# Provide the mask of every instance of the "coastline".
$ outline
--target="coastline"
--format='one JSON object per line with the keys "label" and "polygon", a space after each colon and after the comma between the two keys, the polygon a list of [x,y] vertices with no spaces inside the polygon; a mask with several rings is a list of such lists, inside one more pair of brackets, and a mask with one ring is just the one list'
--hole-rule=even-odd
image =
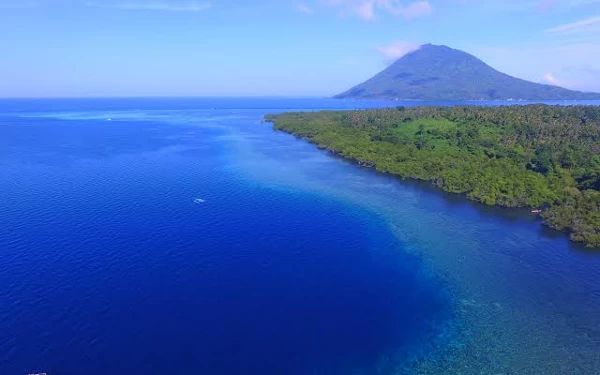
{"label": "coastline", "polygon": [[[356,148],[365,147],[365,141],[362,137],[369,136],[369,132],[365,134],[356,133],[346,141],[338,145],[332,140],[333,134],[340,134],[333,130],[330,135],[324,133],[321,138],[320,129],[309,129],[303,132],[298,125],[292,122],[286,125],[285,120],[286,115],[294,116],[294,112],[275,115],[266,114],[264,121],[270,123],[274,130],[280,131],[294,136],[315,145],[318,149],[327,151],[330,155],[341,158],[362,167],[375,170],[380,173],[404,180],[421,181],[445,193],[476,203],[491,207],[523,210],[529,208],[529,214],[541,218],[544,227],[566,236],[574,243],[584,246],[590,250],[600,250],[597,239],[586,238],[573,227],[565,226],[560,222],[561,211],[561,204],[552,204],[542,201],[535,204],[530,202],[516,206],[497,200],[489,202],[479,196],[473,195],[473,191],[451,191],[453,187],[443,183],[438,183],[441,178],[432,179],[428,176],[411,175],[397,171],[389,165],[382,167],[378,162],[375,151],[366,152],[366,157],[356,156],[357,152],[351,152]],[[375,147],[376,142],[367,140],[366,145]],[[328,122],[326,126],[339,127],[339,124]],[[344,138],[344,134],[335,136]],[[399,166],[403,162],[396,162]],[[313,121],[309,117],[308,121]],[[281,119],[282,123],[277,122]]]}

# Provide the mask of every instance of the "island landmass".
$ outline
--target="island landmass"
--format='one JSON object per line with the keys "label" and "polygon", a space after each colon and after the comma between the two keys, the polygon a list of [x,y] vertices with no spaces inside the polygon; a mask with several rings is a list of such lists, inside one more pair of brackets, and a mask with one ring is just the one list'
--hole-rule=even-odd
{"label": "island landmass", "polygon": [[495,69],[471,54],[445,46],[426,44],[400,58],[375,76],[343,93],[339,94],[335,98],[403,100],[544,100],[600,100],[600,93],[585,92],[570,90],[551,84],[536,83],[510,76]]}
{"label": "island landmass", "polygon": [[274,128],[303,138],[327,150],[365,166],[400,177],[429,181],[445,191],[464,195],[470,199],[484,204],[508,207],[529,207],[540,212],[547,226],[570,234],[571,240],[592,248],[600,248],[600,106],[582,106],[516,105],[504,106],[402,107],[370,110],[302,112],[267,115],[266,120],[274,124]]}

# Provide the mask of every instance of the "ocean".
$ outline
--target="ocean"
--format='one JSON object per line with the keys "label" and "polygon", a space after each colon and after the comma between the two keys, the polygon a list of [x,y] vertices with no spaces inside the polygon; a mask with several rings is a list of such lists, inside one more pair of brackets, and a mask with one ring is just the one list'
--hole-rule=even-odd
{"label": "ocean", "polygon": [[277,132],[261,120],[265,114],[294,110],[348,109],[423,104],[414,102],[346,101],[323,99],[96,99],[0,100],[0,375],[45,372],[51,375],[89,374],[287,374],[291,375],[450,374],[600,374],[600,253],[573,246],[565,235],[543,228],[539,219],[525,211],[485,207],[418,182],[402,181],[349,163],[288,134]]}

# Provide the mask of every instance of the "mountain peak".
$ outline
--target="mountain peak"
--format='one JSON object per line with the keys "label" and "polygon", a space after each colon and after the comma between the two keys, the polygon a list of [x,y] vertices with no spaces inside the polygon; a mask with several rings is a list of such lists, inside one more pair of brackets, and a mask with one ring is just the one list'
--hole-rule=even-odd
{"label": "mountain peak", "polygon": [[600,99],[600,94],[573,91],[558,87],[530,82],[501,73],[469,53],[443,45],[424,44],[420,48],[405,55],[369,80],[335,97],[341,98],[405,99],[414,100],[505,100],[509,99],[538,100],[555,100]]}
{"label": "mountain peak", "polygon": [[426,44],[421,45],[421,48],[426,49],[453,49],[449,47],[444,45],[435,45],[430,43],[426,43]]}
{"label": "mountain peak", "polygon": [[439,53],[457,53],[464,54],[468,55],[469,54],[465,52],[460,50],[454,49],[448,46],[444,45],[436,45],[429,43],[421,45],[416,51],[413,52],[418,52]]}

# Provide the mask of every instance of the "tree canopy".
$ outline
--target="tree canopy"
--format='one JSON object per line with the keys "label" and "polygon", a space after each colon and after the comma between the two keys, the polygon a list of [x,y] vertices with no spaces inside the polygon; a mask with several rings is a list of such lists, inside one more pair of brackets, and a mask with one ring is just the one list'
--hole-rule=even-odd
{"label": "tree canopy", "polygon": [[309,140],[324,148],[364,165],[404,178],[411,178],[429,181],[448,192],[464,194],[470,199],[489,205],[542,208],[546,224],[553,228],[570,232],[571,239],[591,247],[600,248],[600,106],[563,106],[529,105],[488,107],[472,106],[437,107],[403,107],[373,110],[290,113],[266,116],[277,129],[292,133]]}

